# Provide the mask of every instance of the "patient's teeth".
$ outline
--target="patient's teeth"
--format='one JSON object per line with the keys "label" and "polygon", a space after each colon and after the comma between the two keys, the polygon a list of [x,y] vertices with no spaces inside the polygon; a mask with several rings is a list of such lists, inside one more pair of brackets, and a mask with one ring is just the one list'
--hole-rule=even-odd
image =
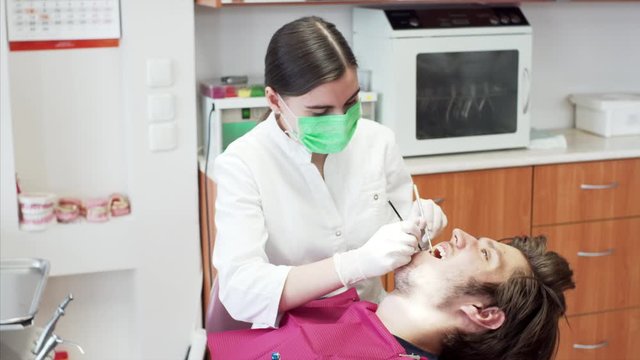
{"label": "patient's teeth", "polygon": [[447,256],[446,249],[444,246],[440,245],[439,244],[436,248],[438,252],[438,258],[441,259],[445,259]]}

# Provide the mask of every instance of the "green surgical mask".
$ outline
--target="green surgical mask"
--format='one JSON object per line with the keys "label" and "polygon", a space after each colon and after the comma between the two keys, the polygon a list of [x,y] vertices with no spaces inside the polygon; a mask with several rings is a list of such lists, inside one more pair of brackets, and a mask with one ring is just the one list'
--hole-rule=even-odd
{"label": "green surgical mask", "polygon": [[[307,150],[313,153],[326,154],[338,153],[346,147],[355,132],[358,121],[361,116],[360,100],[350,107],[345,114],[339,115],[303,116],[297,116],[291,111],[286,103],[280,98],[289,113],[295,118],[297,118],[298,128],[298,133],[292,130],[284,131],[305,146]],[[284,119],[290,129],[293,129],[287,120],[283,115]]]}

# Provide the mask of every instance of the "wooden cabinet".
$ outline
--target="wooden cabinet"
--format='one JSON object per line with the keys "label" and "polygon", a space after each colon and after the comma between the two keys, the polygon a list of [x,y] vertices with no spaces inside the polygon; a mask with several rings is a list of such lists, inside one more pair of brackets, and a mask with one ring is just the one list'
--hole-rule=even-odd
{"label": "wooden cabinet", "polygon": [[539,166],[534,167],[532,233],[547,235],[550,248],[567,258],[573,270],[577,289],[567,292],[568,324],[561,320],[561,344],[557,359],[636,359],[640,351],[640,346],[637,340],[640,330],[640,271],[636,257],[640,244],[638,237],[640,230],[640,158],[631,159]]}
{"label": "wooden cabinet", "polygon": [[568,321],[560,320],[561,335],[559,349],[555,360],[635,360],[640,356],[640,322],[640,308],[631,309],[583,316],[570,317]]}
{"label": "wooden cabinet", "polygon": [[201,244],[201,250],[203,269],[203,287],[202,292],[203,316],[206,316],[207,307],[209,303],[212,284],[216,274],[211,261],[211,257],[215,240],[216,229],[214,221],[216,188],[215,183],[202,172],[199,171],[198,177],[199,181],[200,232]]}
{"label": "wooden cabinet", "polygon": [[640,216],[640,159],[628,159],[626,160],[603,161],[541,166],[536,166],[534,172],[533,225],[555,224],[632,216]]}
{"label": "wooden cabinet", "polygon": [[546,234],[549,242],[548,248],[562,254],[569,262],[573,270],[577,289],[567,292],[567,300],[568,314],[589,313],[636,306],[640,306],[640,269],[638,263],[637,255],[640,251],[640,242],[638,238],[640,231],[640,217],[633,218],[534,228],[536,233]]}
{"label": "wooden cabinet", "polygon": [[497,239],[530,233],[531,222],[532,167],[527,167],[439,174],[413,176],[414,183],[418,186],[421,197],[433,199],[440,204],[447,216],[449,224],[442,233],[440,240],[448,240],[454,227],[462,229],[473,235]]}

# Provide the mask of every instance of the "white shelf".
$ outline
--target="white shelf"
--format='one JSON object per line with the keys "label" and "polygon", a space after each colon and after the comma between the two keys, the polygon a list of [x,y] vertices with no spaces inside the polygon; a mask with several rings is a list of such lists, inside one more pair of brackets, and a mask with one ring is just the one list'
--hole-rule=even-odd
{"label": "white shelf", "polygon": [[265,97],[251,97],[247,98],[237,97],[229,98],[214,99],[213,101],[215,104],[217,109],[225,109],[248,108],[252,108],[267,107],[268,105]]}
{"label": "white shelf", "polygon": [[[228,98],[213,99],[213,101],[217,109],[223,110],[224,109],[253,108],[268,107],[268,105],[265,97],[250,97],[246,98],[240,97],[232,97]],[[360,101],[364,103],[377,101],[377,93],[373,92],[360,92],[359,97],[360,97]]]}
{"label": "white shelf", "polygon": [[16,229],[3,229],[0,247],[2,257],[11,258],[41,258],[49,260],[51,264],[50,276],[70,275],[96,272],[134,269],[139,262],[136,245],[131,244],[131,235],[135,219],[135,214],[125,216],[111,219],[104,223],[91,223],[83,222],[71,224],[54,224],[48,229],[38,232],[29,232]]}

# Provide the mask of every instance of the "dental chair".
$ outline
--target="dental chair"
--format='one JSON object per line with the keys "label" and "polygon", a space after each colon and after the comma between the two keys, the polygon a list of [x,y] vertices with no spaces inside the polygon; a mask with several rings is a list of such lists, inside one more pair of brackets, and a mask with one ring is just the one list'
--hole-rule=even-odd
{"label": "dental chair", "polygon": [[205,323],[206,332],[208,333],[235,330],[250,329],[252,324],[250,323],[238,321],[233,319],[219,299],[219,289],[217,277],[214,280],[211,292],[210,300],[208,305]]}

